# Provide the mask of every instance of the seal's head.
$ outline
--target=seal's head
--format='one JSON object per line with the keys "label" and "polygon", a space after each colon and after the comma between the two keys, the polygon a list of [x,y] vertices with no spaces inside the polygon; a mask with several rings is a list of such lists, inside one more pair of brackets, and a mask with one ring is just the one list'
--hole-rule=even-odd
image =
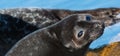
{"label": "seal's head", "polygon": [[66,47],[72,51],[74,50],[78,50],[81,49],[81,48],[89,43],[90,43],[94,40],[102,35],[104,28],[104,24],[101,22],[92,20],[92,16],[91,15],[83,14],[75,14],[66,18],[71,18],[68,20],[64,21],[62,25],[63,25],[61,35],[61,41],[65,47]]}
{"label": "seal's head", "polygon": [[114,8],[110,7],[112,8],[101,8],[89,10],[81,10],[77,11],[69,10],[51,10],[52,13],[58,18],[62,19],[67,16],[73,14],[90,14],[96,18],[93,18],[93,20],[95,20],[104,21],[105,27],[108,26],[115,24],[119,22],[120,22],[120,8]]}

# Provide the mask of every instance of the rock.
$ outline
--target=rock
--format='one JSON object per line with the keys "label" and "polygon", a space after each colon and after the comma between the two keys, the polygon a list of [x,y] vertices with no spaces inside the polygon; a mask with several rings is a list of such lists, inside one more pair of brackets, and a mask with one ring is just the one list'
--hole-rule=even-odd
{"label": "rock", "polygon": [[110,44],[109,44],[102,47],[103,48],[98,48],[94,50],[90,51],[89,50],[86,56],[119,56],[120,54],[119,50],[120,52],[120,42],[115,42]]}

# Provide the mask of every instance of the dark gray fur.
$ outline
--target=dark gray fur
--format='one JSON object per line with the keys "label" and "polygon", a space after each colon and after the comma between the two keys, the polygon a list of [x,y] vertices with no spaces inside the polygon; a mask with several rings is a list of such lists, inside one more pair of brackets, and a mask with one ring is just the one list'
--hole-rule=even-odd
{"label": "dark gray fur", "polygon": [[[5,56],[84,56],[91,42],[103,34],[104,26],[103,22],[89,21],[88,21],[83,17],[87,16],[85,14],[81,15],[83,14],[74,14],[76,15],[72,15],[67,17],[59,22],[56,23],[50,26],[46,27],[42,29],[40,29],[26,36],[17,43]],[[80,27],[76,29],[80,30],[78,29],[83,29],[83,32],[85,29],[84,35],[80,38],[82,39],[76,39],[75,35],[74,34],[76,30],[74,29],[77,25],[78,26]],[[66,44],[71,44],[68,46],[66,46]],[[74,45],[77,44],[78,46]],[[71,41],[73,40],[74,42]]]}
{"label": "dark gray fur", "polygon": [[56,9],[48,9],[32,8],[19,8],[15,9],[4,9],[0,10],[0,56],[4,56],[5,53],[19,40],[28,34],[38,29],[40,29],[55,23],[63,19],[65,19],[63,18],[72,14],[91,14],[93,17],[92,21],[93,20],[98,20],[103,22],[104,20],[105,26],[108,26],[116,23],[120,21],[120,18],[117,18],[116,15],[118,15],[120,12],[120,8],[102,8],[90,10],[79,10],[81,11],[72,10]]}

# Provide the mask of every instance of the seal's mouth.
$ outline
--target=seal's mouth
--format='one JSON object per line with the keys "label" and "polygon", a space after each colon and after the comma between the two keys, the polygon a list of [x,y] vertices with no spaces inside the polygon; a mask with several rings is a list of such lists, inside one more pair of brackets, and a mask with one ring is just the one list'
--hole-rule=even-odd
{"label": "seal's mouth", "polygon": [[70,40],[72,41],[68,43],[64,46],[68,49],[69,49],[70,52],[72,52],[80,49],[90,41],[85,41],[85,39],[82,39],[82,41],[78,43],[78,42],[74,40]]}
{"label": "seal's mouth", "polygon": [[69,43],[64,46],[68,49],[68,51],[72,52],[79,49],[79,45],[78,45],[73,41]]}
{"label": "seal's mouth", "polygon": [[73,39],[72,42],[74,45],[75,49],[77,49],[81,47],[81,46],[77,44]]}

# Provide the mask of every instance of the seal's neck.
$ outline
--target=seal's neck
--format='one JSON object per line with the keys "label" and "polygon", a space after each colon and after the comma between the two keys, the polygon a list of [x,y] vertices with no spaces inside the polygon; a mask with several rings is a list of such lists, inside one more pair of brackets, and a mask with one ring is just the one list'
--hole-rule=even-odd
{"label": "seal's neck", "polygon": [[62,28],[60,25],[61,24],[57,24],[53,27],[49,27],[49,31],[50,33],[53,37],[51,38],[55,38],[53,39],[58,40],[59,39],[61,34]]}

